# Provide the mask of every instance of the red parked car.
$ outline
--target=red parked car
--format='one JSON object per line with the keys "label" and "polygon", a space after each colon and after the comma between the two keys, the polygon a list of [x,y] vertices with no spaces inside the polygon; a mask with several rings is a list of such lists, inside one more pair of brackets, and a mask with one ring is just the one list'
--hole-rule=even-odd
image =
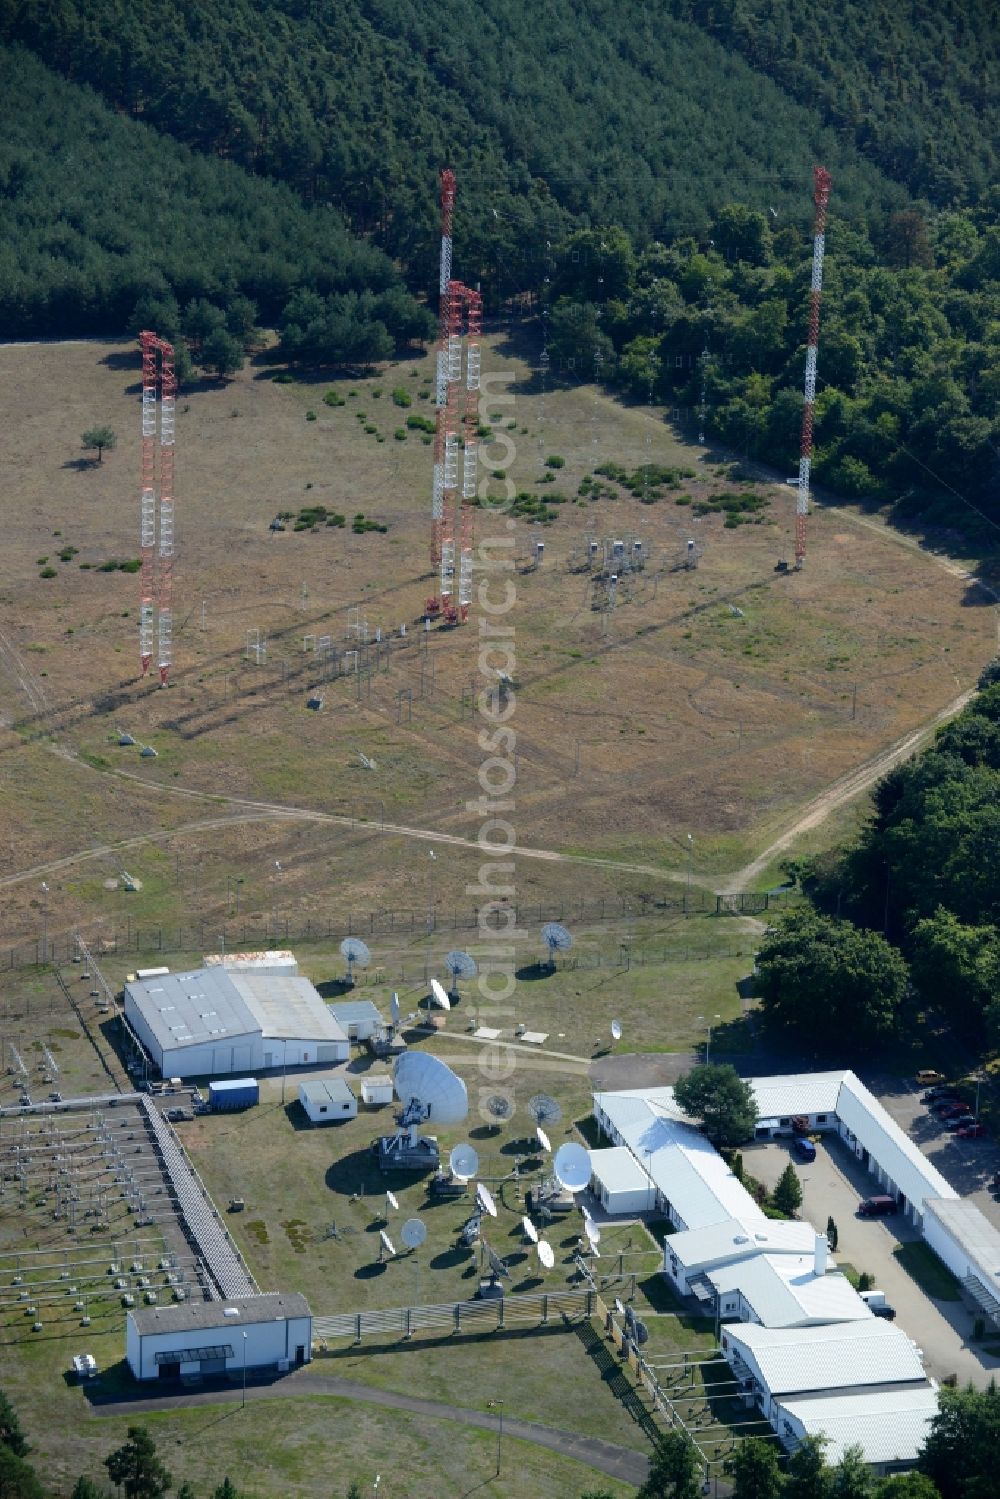
{"label": "red parked car", "polygon": [[964,1139],[976,1139],[984,1137],[987,1134],[985,1126],[977,1122],[961,1126],[957,1131],[957,1137]]}
{"label": "red parked car", "polygon": [[944,1120],[961,1115],[967,1112],[967,1105],[957,1100],[952,1100],[940,1104],[935,1107],[935,1112],[940,1119]]}

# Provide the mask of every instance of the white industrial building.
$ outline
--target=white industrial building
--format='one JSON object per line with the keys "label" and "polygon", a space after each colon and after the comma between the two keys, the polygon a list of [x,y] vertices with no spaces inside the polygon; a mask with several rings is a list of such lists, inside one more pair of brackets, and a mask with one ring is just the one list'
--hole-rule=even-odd
{"label": "white industrial building", "polygon": [[349,1041],[314,986],[304,977],[230,969],[227,965],[125,983],[124,1016],[162,1076],[186,1078],[258,1073],[262,1070],[344,1061],[349,1057]]}
{"label": "white industrial building", "polygon": [[933,1383],[880,1390],[873,1389],[785,1400],[776,1406],[776,1427],[786,1447],[794,1447],[809,1436],[825,1436],[824,1457],[829,1464],[838,1464],[849,1446],[860,1446],[868,1463],[883,1469],[910,1466],[926,1439],[930,1423],[938,1409],[938,1393]]}
{"label": "white industrial building", "polygon": [[362,1099],[365,1104],[371,1106],[379,1106],[393,1103],[394,1089],[393,1078],[388,1074],[369,1074],[362,1080]]}
{"label": "white industrial building", "polygon": [[902,1330],[886,1320],[871,1317],[861,1320],[804,1328],[772,1328],[751,1323],[722,1327],[720,1345],[738,1380],[746,1404],[755,1403],[773,1425],[778,1405],[787,1399],[833,1395],[838,1392],[873,1392],[885,1388],[923,1390],[930,1388],[918,1350]]}
{"label": "white industrial building", "polygon": [[328,1007],[350,1041],[363,1042],[385,1030],[385,1023],[376,1005],[370,1000],[336,1001]]}
{"label": "white industrial building", "polygon": [[[828,1435],[832,1461],[847,1445],[860,1445],[867,1461],[882,1468],[914,1463],[937,1405],[935,1385],[927,1379],[918,1349],[900,1328],[874,1315],[843,1274],[828,1264],[828,1243],[809,1223],[771,1221],[717,1152],[677,1105],[672,1088],[595,1093],[594,1116],[615,1148],[591,1152],[594,1188],[626,1174],[618,1155],[625,1150],[648,1178],[655,1203],[677,1230],[664,1241],[663,1271],[682,1295],[695,1297],[718,1321],[721,1345],[748,1406],[757,1405],[790,1450],[810,1433]],[[923,1231],[926,1239],[967,1285],[978,1269],[981,1291],[1000,1270],[1000,1236],[963,1209],[957,1194],[851,1071],[750,1079],[758,1109],[757,1139],[792,1135],[796,1126],[835,1133]],[[603,1155],[614,1167],[601,1173]]]}
{"label": "white industrial building", "polygon": [[299,1083],[299,1100],[311,1122],[318,1124],[328,1124],[356,1118],[358,1110],[357,1099],[348,1082],[342,1078],[331,1078]]}
{"label": "white industrial building", "polygon": [[634,1215],[653,1210],[655,1195],[650,1177],[627,1148],[617,1146],[589,1152],[592,1174],[590,1186],[593,1193],[609,1215]]}
{"label": "white industrial building", "polygon": [[304,1295],[271,1293],[223,1301],[186,1301],[177,1305],[142,1307],[128,1312],[126,1331],[126,1357],[133,1376],[139,1380],[193,1378],[241,1373],[245,1370],[275,1369],[286,1370],[311,1360],[312,1316]]}
{"label": "white industrial building", "polygon": [[1000,1233],[972,1202],[959,1199],[927,1199],[924,1204],[923,1237],[995,1325],[1000,1325]]}

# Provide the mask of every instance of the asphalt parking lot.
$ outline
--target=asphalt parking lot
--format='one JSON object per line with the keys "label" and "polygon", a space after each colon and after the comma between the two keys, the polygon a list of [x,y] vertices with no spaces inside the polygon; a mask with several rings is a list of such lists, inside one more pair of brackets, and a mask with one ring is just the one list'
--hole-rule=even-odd
{"label": "asphalt parking lot", "polygon": [[[834,1217],[839,1237],[836,1259],[850,1262],[860,1272],[869,1271],[897,1312],[896,1324],[923,1350],[927,1373],[939,1382],[954,1374],[962,1385],[968,1381],[984,1387],[1000,1367],[1000,1358],[992,1358],[970,1341],[976,1314],[963,1302],[930,1300],[894,1257],[893,1251],[899,1244],[920,1239],[919,1231],[899,1214],[883,1219],[864,1219],[857,1216],[858,1201],[878,1191],[878,1184],[837,1138],[824,1136],[813,1164],[802,1163],[792,1157],[789,1140],[743,1147],[745,1169],[771,1189],[792,1158],[804,1192],[799,1216],[811,1222],[819,1232],[825,1232],[828,1215]],[[959,1190],[965,1190],[940,1159],[934,1161]],[[970,1142],[965,1149],[971,1150],[984,1142]]]}

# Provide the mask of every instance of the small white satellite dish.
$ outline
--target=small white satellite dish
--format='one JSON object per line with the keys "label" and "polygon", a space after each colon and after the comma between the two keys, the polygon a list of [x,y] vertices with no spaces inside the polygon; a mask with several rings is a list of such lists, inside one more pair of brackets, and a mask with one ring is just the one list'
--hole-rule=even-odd
{"label": "small white satellite dish", "polygon": [[495,1218],[498,1216],[495,1202],[490,1190],[481,1182],[477,1184],[476,1193],[476,1199],[479,1206],[490,1216]]}
{"label": "small white satellite dish", "polygon": [[387,1205],[395,1211],[399,1211],[399,1204],[395,1194],[390,1190],[386,1190],[386,1197]]}
{"label": "small white satellite dish", "polygon": [[600,1242],[601,1236],[600,1228],[594,1220],[588,1217],[585,1221],[585,1232],[591,1246],[595,1247]]}
{"label": "small white satellite dish", "polygon": [[551,1269],[555,1263],[555,1257],[553,1248],[549,1243],[543,1240],[539,1240],[536,1247],[539,1260],[545,1269]]}
{"label": "small white satellite dish", "polygon": [[536,1129],[536,1138],[541,1148],[547,1152],[551,1153],[552,1148],[550,1140],[545,1131],[539,1125]]}
{"label": "small white satellite dish", "polygon": [[538,1243],[538,1234],[537,1230],[529,1217],[525,1215],[522,1218],[522,1224],[525,1235],[532,1243]]}
{"label": "small white satellite dish", "polygon": [[394,992],[390,1004],[390,1011],[393,1024],[398,1025],[401,1013],[398,993]]}
{"label": "small white satellite dish", "polygon": [[568,1142],[561,1146],[555,1156],[553,1166],[555,1176],[560,1185],[566,1190],[574,1193],[584,1190],[588,1184],[591,1176],[590,1156],[585,1147],[574,1142]]}
{"label": "small white satellite dish", "polygon": [[425,1223],[420,1218],[412,1218],[405,1222],[401,1230],[401,1237],[403,1242],[409,1249],[414,1250],[420,1247],[425,1241],[427,1237],[427,1229]]}
{"label": "small white satellite dish", "polygon": [[451,1008],[451,1001],[446,991],[441,983],[436,979],[432,978],[430,982],[432,997],[437,1006],[448,1012]]}
{"label": "small white satellite dish", "polygon": [[621,1021],[617,1019],[613,1019],[610,1026],[612,1039],[617,1042],[622,1038],[623,1031]]}
{"label": "small white satellite dish", "polygon": [[382,1247],[389,1255],[395,1256],[396,1252],[392,1241],[384,1230],[380,1230],[380,1239]]}
{"label": "small white satellite dish", "polygon": [[452,1176],[461,1181],[471,1180],[477,1173],[479,1168],[479,1157],[477,1151],[469,1144],[464,1142],[455,1146],[450,1153],[449,1164]]}

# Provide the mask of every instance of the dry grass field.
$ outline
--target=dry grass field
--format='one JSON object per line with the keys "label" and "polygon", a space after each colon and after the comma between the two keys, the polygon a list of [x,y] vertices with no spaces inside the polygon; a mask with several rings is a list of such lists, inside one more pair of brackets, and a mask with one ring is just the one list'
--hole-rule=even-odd
{"label": "dry grass field", "polygon": [[[129,344],[2,347],[5,576],[0,598],[0,849],[7,874],[0,927],[12,939],[85,919],[92,926],[202,914],[281,911],[318,912],[329,906],[414,908],[458,899],[480,862],[474,850],[449,849],[429,875],[426,846],[380,827],[400,823],[475,838],[479,724],[468,707],[477,678],[478,625],[431,633],[423,650],[415,624],[434,585],[427,566],[430,450],[405,418],[430,413],[429,357],[362,381],[274,384],[267,368],[253,366],[227,385],[196,388],[178,404],[174,676],[169,692],[137,678],[138,577],[100,565],[137,557],[138,359]],[[544,567],[516,574],[515,647],[518,839],[522,844],[686,872],[687,834],[693,834],[695,878],[707,880],[749,858],[819,789],[929,718],[971,681],[993,648],[993,618],[962,579],[844,511],[818,509],[811,520],[809,560],[802,574],[775,574],[775,560],[791,555],[792,491],[772,485],[762,523],[725,530],[720,513],[696,518],[671,489],[647,506],[620,488],[594,503],[576,491],[599,463],[675,465],[694,472],[681,485],[695,500],[731,489],[717,455],[681,442],[656,410],[621,406],[588,388],[542,391],[514,346],[497,337],[485,349],[484,370],[510,375],[511,405],[486,397],[483,414],[509,439],[486,450],[486,461],[507,466],[518,488],[567,497],[545,534]],[[641,537],[650,563],[609,615],[594,610],[590,577],[570,569],[586,535]],[[520,860],[518,892],[530,900],[649,887],[656,879],[588,865]],[[304,638],[326,636],[346,650],[350,609],[396,643],[373,675],[327,682]],[[188,790],[355,818],[355,825],[304,821],[178,794]],[[316,503],[346,516],[346,527],[271,533],[271,518]],[[98,421],[112,424],[120,438],[101,466],[82,459],[78,433]],[[48,861],[121,842],[125,848],[18,879]],[[267,632],[267,664],[246,661],[246,631]],[[673,570],[689,536],[705,553],[696,572]],[[114,742],[120,727],[159,752],[149,761]],[[513,529],[517,557],[526,559],[537,528],[520,518]],[[113,885],[125,866],[143,886],[126,900]],[[350,522],[359,511],[389,528],[356,536]],[[325,706],[310,713],[305,698],[319,683]],[[410,394],[408,409],[392,403],[395,387]],[[482,532],[507,526],[481,514]],[[345,404],[323,404],[334,388]]]}

